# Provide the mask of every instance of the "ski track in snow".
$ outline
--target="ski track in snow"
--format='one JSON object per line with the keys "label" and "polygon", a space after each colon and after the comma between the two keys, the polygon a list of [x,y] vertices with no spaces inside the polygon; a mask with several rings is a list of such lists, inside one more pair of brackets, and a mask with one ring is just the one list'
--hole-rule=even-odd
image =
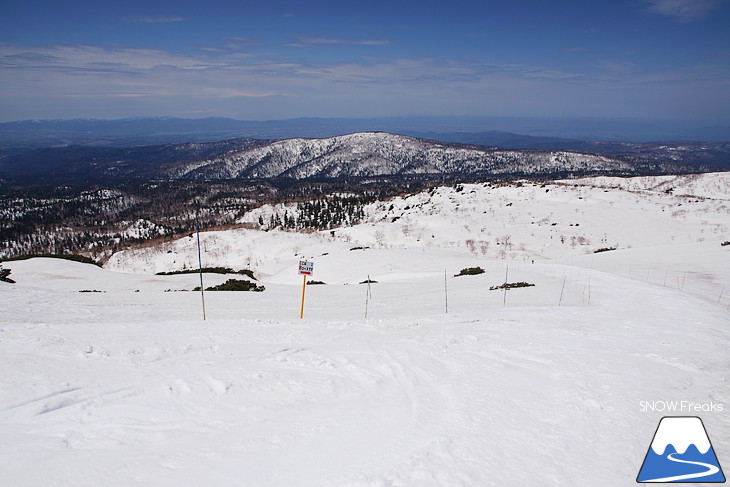
{"label": "ski track in snow", "polygon": [[[632,484],[661,413],[639,412],[641,400],[681,400],[730,404],[727,381],[730,313],[719,289],[730,284],[726,247],[719,246],[721,235],[707,241],[637,241],[634,248],[592,255],[558,252],[553,260],[497,259],[447,245],[448,232],[439,232],[440,246],[350,251],[351,245],[318,237],[272,233],[254,236],[260,255],[249,254],[267,289],[262,293],[205,293],[209,319],[202,322],[199,295],[180,291],[197,285],[197,275],[161,276],[117,272],[65,261],[38,259],[8,264],[18,285],[0,285],[0,475],[11,485],[142,486],[504,486],[585,485],[613,487]],[[301,255],[315,256],[315,276],[332,284],[308,287],[304,320],[298,320],[300,284],[295,268]],[[717,452],[730,451],[730,425],[721,414],[703,414]],[[536,286],[502,293],[488,288],[503,282],[507,265],[511,282],[528,281]],[[134,263],[134,256],[120,256],[119,265],[154,267],[171,255],[163,248],[159,261]],[[366,320],[364,316],[365,287],[357,284],[368,275],[375,277]],[[366,225],[345,230],[363,241],[383,226]],[[461,268],[477,264],[486,269],[483,275],[453,277]],[[219,284],[232,276],[205,275],[206,285]],[[444,273],[448,284],[449,314],[444,310]],[[720,208],[712,218],[730,224]],[[246,234],[237,234],[237,245],[245,248]]]}

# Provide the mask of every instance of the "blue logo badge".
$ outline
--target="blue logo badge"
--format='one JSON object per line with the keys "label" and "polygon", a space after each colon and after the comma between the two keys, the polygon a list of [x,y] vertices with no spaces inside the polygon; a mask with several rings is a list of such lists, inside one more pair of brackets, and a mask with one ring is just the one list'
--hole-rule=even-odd
{"label": "blue logo badge", "polygon": [[691,483],[724,483],[726,479],[700,417],[664,417],[660,421],[637,478],[638,483],[668,483],[672,482]]}

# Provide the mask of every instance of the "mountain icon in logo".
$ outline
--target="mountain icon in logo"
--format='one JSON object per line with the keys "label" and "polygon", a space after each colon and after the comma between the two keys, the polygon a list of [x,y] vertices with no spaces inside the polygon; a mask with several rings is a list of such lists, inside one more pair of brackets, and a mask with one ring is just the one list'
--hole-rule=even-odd
{"label": "mountain icon in logo", "polygon": [[664,417],[660,421],[637,478],[638,483],[669,483],[673,482],[692,483],[724,483],[726,479],[700,417]]}

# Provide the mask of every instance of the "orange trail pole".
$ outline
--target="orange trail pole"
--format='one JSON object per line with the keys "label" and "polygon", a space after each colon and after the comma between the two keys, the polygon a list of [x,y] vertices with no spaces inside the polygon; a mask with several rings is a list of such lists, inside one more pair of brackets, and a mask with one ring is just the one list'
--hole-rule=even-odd
{"label": "orange trail pole", "polygon": [[300,319],[304,318],[303,317],[304,307],[305,298],[306,280],[307,277],[305,273],[303,276],[302,295],[301,300],[300,315]]}

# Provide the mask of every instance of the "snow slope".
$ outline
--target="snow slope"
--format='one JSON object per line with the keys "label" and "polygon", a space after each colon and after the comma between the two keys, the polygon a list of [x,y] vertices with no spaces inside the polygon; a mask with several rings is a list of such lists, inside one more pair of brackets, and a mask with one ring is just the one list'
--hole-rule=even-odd
{"label": "snow slope", "polygon": [[[361,255],[348,250],[357,247],[410,250],[423,254],[418,265],[408,261],[407,268],[429,266],[428,253],[437,249],[448,249],[459,254],[527,262],[563,258],[577,258],[603,248],[618,249],[727,240],[730,232],[730,180],[725,172],[704,176],[703,195],[717,187],[713,198],[668,194],[664,192],[628,190],[602,187],[606,179],[588,180],[584,185],[523,183],[500,186],[473,184],[437,188],[431,191],[374,203],[366,207],[366,221],[360,225],[307,234],[288,233],[279,231],[261,232],[243,229],[201,233],[204,266],[224,265],[236,269],[249,268],[270,278],[279,273],[285,282],[293,282],[290,270],[292,260],[298,257],[315,258],[325,266],[343,251],[346,260],[359,259]],[[196,240],[191,236],[161,246],[118,252],[105,266],[110,269],[131,272],[156,272],[195,268],[197,264]],[[240,223],[256,224],[261,216],[267,222],[273,211],[296,217],[296,205],[266,205],[246,214]],[[342,273],[343,266],[339,262],[332,265],[337,275],[323,274],[326,282],[350,282],[363,276],[350,277]],[[625,184],[646,186],[648,180],[657,184],[666,179],[656,178],[630,178]],[[444,270],[438,264],[429,268],[435,273]]]}
{"label": "snow slope", "polygon": [[[122,252],[104,268],[47,258],[7,263],[17,284],[0,284],[0,474],[7,485],[280,486],[613,486],[632,485],[663,412],[642,410],[641,401],[685,401],[697,404],[724,404],[724,411],[685,412],[701,416],[722,465],[730,464],[730,388],[726,379],[730,363],[730,246],[722,246],[730,220],[724,199],[693,202],[660,192],[654,195],[559,185],[492,188],[464,185],[406,198],[371,208],[371,221],[353,228],[309,234],[244,230],[204,233],[204,264],[252,268],[266,288],[264,293],[206,292],[207,321],[202,320],[200,293],[182,292],[198,285],[198,275],[154,276],[152,271],[193,267],[193,239],[186,238],[159,248]],[[586,253],[604,242],[573,246],[556,243],[555,221],[562,232],[585,232],[588,239],[606,232],[609,245],[620,240],[619,251]],[[502,254],[492,237],[485,253],[464,241],[479,224],[491,228],[493,238],[511,231],[513,245]],[[328,285],[307,287],[304,319],[298,319],[301,282],[295,267],[302,256],[315,260],[315,277]],[[536,286],[505,291],[488,289],[505,281],[526,281]],[[479,265],[487,271],[482,275],[454,277],[461,268]],[[205,274],[206,287],[234,276]],[[378,282],[369,286],[357,284],[369,276]],[[351,250],[358,243],[371,244],[371,248]]]}
{"label": "snow slope", "polygon": [[588,185],[606,188],[618,188],[630,191],[645,193],[650,192],[665,192],[670,190],[677,195],[684,195],[693,197],[730,200],[730,173],[724,173],[713,173],[678,175],[623,178],[611,177],[603,177],[585,178],[562,181],[563,183],[578,186]]}

